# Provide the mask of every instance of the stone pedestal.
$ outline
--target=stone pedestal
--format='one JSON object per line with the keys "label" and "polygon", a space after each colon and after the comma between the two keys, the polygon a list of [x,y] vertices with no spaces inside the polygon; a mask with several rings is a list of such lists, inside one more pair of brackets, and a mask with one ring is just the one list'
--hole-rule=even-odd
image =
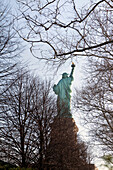
{"label": "stone pedestal", "polygon": [[56,118],[51,126],[51,140],[49,146],[47,150],[46,163],[46,167],[49,167],[46,169],[51,169],[63,170],[61,169],[67,170],[71,170],[75,168],[76,165],[77,167],[78,161],[78,156],[77,139],[77,135],[78,129],[73,118],[69,118],[59,117],[60,118]]}
{"label": "stone pedestal", "polygon": [[96,170],[94,164],[87,164],[86,160],[84,158],[84,153],[81,153],[81,149],[82,145],[79,145],[77,142],[77,135],[78,129],[75,122],[73,118],[68,118],[60,117],[55,119],[51,126],[51,138],[50,143],[47,149],[47,153],[45,159],[45,166],[44,170]]}
{"label": "stone pedestal", "polygon": [[73,118],[56,117],[54,121],[51,126],[51,139],[49,145],[47,149],[47,153],[45,159],[45,166],[44,170],[96,170],[95,166],[92,164],[87,164],[86,160],[84,160],[81,154],[80,149],[81,151],[81,146],[77,144],[77,135],[78,129],[75,122]]}

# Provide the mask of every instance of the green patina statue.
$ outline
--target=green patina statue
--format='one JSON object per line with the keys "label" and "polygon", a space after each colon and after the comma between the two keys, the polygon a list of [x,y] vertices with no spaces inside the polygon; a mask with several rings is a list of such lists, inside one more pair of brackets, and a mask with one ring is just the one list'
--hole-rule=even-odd
{"label": "green patina statue", "polygon": [[71,85],[74,78],[73,79],[73,74],[75,65],[73,62],[71,66],[72,68],[71,73],[69,77],[67,73],[63,73],[62,75],[62,79],[58,82],[58,84],[53,86],[53,91],[54,91],[56,95],[58,95],[57,101],[57,105],[58,115],[65,117],[71,117],[72,119],[72,116],[70,108],[71,91]]}

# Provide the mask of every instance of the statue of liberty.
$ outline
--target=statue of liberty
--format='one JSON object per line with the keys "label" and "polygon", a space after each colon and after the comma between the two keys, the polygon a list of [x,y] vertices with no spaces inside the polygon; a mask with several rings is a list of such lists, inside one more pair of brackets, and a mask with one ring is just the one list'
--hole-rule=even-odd
{"label": "statue of liberty", "polygon": [[53,91],[54,91],[57,96],[58,94],[57,101],[57,105],[58,115],[65,117],[70,117],[72,118],[71,110],[70,110],[71,94],[71,86],[73,79],[74,81],[73,74],[75,65],[73,62],[71,66],[72,68],[70,75],[69,77],[67,73],[63,73],[62,75],[62,79],[58,82],[58,84],[53,86]]}

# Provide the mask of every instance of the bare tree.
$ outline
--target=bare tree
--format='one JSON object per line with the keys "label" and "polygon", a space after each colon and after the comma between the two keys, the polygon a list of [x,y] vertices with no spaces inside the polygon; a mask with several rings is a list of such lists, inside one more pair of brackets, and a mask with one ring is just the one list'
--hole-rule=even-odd
{"label": "bare tree", "polygon": [[85,84],[82,88],[82,90],[78,90],[75,98],[75,107],[80,111],[82,111],[81,117],[82,117],[89,128],[90,134],[93,138],[95,142],[96,140],[102,147],[108,151],[113,151],[113,139],[112,141],[113,135],[113,97],[112,99],[113,91],[113,65],[112,60],[103,59],[99,60],[94,59],[92,60],[88,60],[89,68],[87,67],[86,66],[87,70],[88,77],[87,81],[83,84]]}
{"label": "bare tree", "polygon": [[[69,127],[67,123],[66,127],[62,126],[59,122],[57,125],[54,121],[57,114],[56,102],[51,94],[51,86],[50,82],[45,81],[45,82],[41,81],[38,77],[31,77],[30,74],[25,72],[20,69],[17,75],[14,76],[16,80],[13,84],[10,81],[11,85],[7,91],[3,93],[4,100],[1,106],[0,122],[0,159],[19,166],[22,167],[32,167],[41,170],[50,166],[45,164],[47,159],[49,159],[48,151],[50,151],[53,157],[57,155],[56,161],[58,161],[58,167],[65,167],[68,169],[67,165],[70,164],[69,160],[74,159],[70,162],[79,166],[83,165],[85,166],[88,164],[87,159],[88,158],[87,151],[87,147],[84,142],[78,141],[76,144],[76,134],[71,126],[75,126],[73,122]],[[55,128],[54,131],[61,131],[62,136],[58,138],[58,134],[56,135],[51,133],[51,128],[54,123]],[[60,146],[61,150],[59,150],[59,146],[54,146],[48,150],[49,147],[52,140],[60,142]],[[66,151],[64,155],[63,154],[64,162],[60,160],[62,152]],[[72,145],[72,144],[74,144],[74,150]],[[71,144],[68,146],[65,144]],[[55,154],[55,148],[57,151]],[[65,142],[63,140],[66,138]]]}
{"label": "bare tree", "polygon": [[19,70],[17,81],[15,81],[11,87],[3,94],[4,100],[1,107],[0,122],[0,155],[0,159],[16,164],[22,167],[26,167],[31,166],[37,163],[37,167],[41,168],[42,164],[42,160],[44,157],[45,151],[49,141],[50,128],[50,124],[56,112],[56,108],[54,103],[54,99],[50,93],[50,83],[46,82],[46,83],[42,82],[39,78],[31,78],[29,74],[27,73],[22,72]]}
{"label": "bare tree", "polygon": [[[14,26],[14,19],[11,13],[11,11],[8,5],[7,3],[7,5],[1,0],[0,1],[0,84],[1,90],[6,82],[3,80],[8,80],[15,71],[15,67],[17,63],[17,60],[14,60],[21,55],[19,54],[21,51],[19,47],[20,47],[20,43],[18,37],[17,39],[17,34],[14,30],[13,28]],[[1,91],[0,93],[1,95]]]}
{"label": "bare tree", "polygon": [[[112,15],[109,14],[112,13],[112,1],[108,0],[103,0],[93,1],[84,7],[79,10],[76,5],[76,0],[61,1],[63,0],[55,0],[47,1],[49,0],[39,1],[36,0],[32,1],[22,0],[17,0],[20,6],[20,10],[21,14],[19,18],[24,24],[21,28],[21,32],[18,31],[19,35],[27,42],[31,45],[30,49],[33,56],[39,59],[44,59],[47,61],[51,61],[55,62],[60,65],[66,61],[80,55],[81,56],[87,56],[106,57],[108,58],[110,52],[109,47],[111,47],[113,42],[112,33]],[[105,51],[108,55],[107,55],[102,56]],[[106,31],[106,26],[108,28]],[[39,54],[40,51],[40,56]]]}

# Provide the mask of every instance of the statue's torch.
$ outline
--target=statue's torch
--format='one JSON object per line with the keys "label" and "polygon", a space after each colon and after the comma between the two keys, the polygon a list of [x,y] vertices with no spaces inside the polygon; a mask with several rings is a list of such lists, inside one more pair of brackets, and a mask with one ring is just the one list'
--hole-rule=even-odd
{"label": "statue's torch", "polygon": [[71,67],[74,68],[75,66],[74,62],[73,61]]}

